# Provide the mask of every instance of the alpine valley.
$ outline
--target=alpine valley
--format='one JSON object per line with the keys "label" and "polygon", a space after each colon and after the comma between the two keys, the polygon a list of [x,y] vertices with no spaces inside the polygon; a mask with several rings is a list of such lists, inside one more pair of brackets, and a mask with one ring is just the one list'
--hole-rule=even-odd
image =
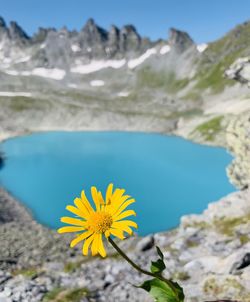
{"label": "alpine valley", "polygon": [[[250,188],[250,90],[250,22],[246,22],[233,29],[220,39],[210,43],[197,45],[186,32],[171,28],[166,40],[153,41],[140,35],[132,24],[119,28],[112,26],[108,31],[98,26],[93,19],[88,20],[80,31],[69,31],[66,27],[59,30],[51,28],[41,28],[31,38],[15,21],[8,24],[0,17],[0,140],[33,132],[59,130],[75,131],[96,130],[114,130],[152,132],[178,135],[199,143],[226,147],[235,158],[227,170],[230,180],[239,190],[209,205],[201,215],[182,216],[180,226],[173,230],[144,237],[134,237],[122,242],[123,247],[135,261],[146,267],[149,259],[156,256],[154,244],[163,247],[167,277],[177,280],[184,288],[187,302],[226,299],[250,302]],[[105,259],[83,258],[79,249],[68,250],[68,236],[62,237],[33,220],[28,210],[1,187],[0,194],[0,302],[73,301],[97,301],[120,302],[151,301],[149,297],[130,284],[132,279],[139,285],[143,278],[137,274],[115,253]],[[0,166],[4,164],[4,158],[0,159]]]}

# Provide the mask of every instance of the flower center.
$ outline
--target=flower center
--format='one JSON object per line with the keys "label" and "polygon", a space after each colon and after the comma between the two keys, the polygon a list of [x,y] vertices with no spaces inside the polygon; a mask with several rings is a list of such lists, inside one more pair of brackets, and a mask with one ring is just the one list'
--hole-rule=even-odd
{"label": "flower center", "polygon": [[90,218],[88,222],[89,228],[91,230],[96,233],[105,233],[111,226],[113,222],[112,217],[109,213],[101,212],[95,212]]}

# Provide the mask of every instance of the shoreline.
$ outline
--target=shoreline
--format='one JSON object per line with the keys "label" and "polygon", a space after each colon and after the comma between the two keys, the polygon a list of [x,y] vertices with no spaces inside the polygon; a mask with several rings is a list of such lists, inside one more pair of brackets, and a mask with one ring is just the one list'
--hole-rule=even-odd
{"label": "shoreline", "polygon": [[[56,288],[70,292],[84,287],[88,289],[88,293],[93,298],[88,301],[102,301],[103,297],[108,301],[124,302],[128,299],[133,302],[150,301],[144,292],[135,290],[130,284],[132,279],[137,285],[143,281],[143,276],[138,274],[109,247],[108,252],[108,257],[104,259],[97,257],[83,257],[81,253],[81,245],[71,250],[68,245],[73,236],[62,236],[36,222],[21,204],[2,189],[0,189],[0,215],[3,211],[3,206],[7,207],[5,221],[0,222],[0,297],[11,290],[11,297],[21,292],[28,302],[41,301],[45,294]],[[203,214],[183,216],[178,227],[170,231],[142,237],[131,237],[118,243],[128,254],[145,268],[149,265],[148,260],[156,258],[156,252],[153,246],[158,244],[163,250],[167,267],[166,274],[183,285],[188,302],[194,302],[197,296],[201,302],[215,297],[216,292],[206,290],[205,284],[212,287],[213,282],[220,284],[223,290],[217,298],[224,298],[227,292],[231,293],[231,297],[243,302],[248,302],[247,298],[250,293],[247,286],[250,275],[250,271],[247,265],[241,269],[237,269],[250,248],[250,239],[248,226],[250,217],[249,190],[233,192],[219,201],[209,204]],[[39,294],[33,294],[22,285],[34,287]],[[235,289],[232,284],[238,284]],[[240,285],[241,291],[237,290]],[[228,282],[228,278],[233,281]]]}
{"label": "shoreline", "polygon": [[[71,250],[68,245],[73,236],[63,236],[37,222],[33,217],[31,212],[19,201],[14,198],[4,189],[0,189],[0,298],[9,299],[8,301],[18,301],[36,302],[43,301],[47,294],[59,291],[60,295],[64,293],[68,295],[83,288],[87,290],[87,301],[103,302],[103,298],[109,302],[122,302],[126,301],[135,302],[152,302],[143,291],[136,291],[130,284],[132,279],[137,285],[143,281],[143,277],[135,272],[108,247],[108,257],[104,259],[87,257],[83,257],[81,253],[81,245]],[[250,214],[250,190],[239,191],[232,193],[218,201],[209,204],[202,214],[182,216],[179,224],[175,229],[142,237],[132,237],[119,243],[128,254],[145,269],[149,265],[148,260],[156,258],[156,252],[152,245],[157,245],[163,248],[164,256],[167,265],[166,276],[178,281],[184,288],[187,302],[193,302],[226,298],[230,292],[230,298],[243,302],[249,302],[250,294],[249,290],[250,270],[248,266],[238,269],[241,265],[250,248],[249,224]],[[1,220],[1,212],[5,214]],[[216,285],[221,289],[218,293]]]}

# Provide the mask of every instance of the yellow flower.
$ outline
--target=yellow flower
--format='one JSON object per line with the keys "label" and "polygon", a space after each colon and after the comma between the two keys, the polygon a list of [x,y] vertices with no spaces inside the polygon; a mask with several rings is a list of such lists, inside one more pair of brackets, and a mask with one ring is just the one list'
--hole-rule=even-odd
{"label": "yellow flower", "polygon": [[124,239],[124,231],[130,235],[133,233],[131,227],[137,228],[137,224],[130,220],[122,220],[125,218],[132,215],[136,216],[136,213],[132,210],[123,211],[130,205],[136,201],[128,195],[124,195],[125,191],[126,190],[117,188],[113,191],[113,184],[109,184],[106,192],[105,201],[101,192],[98,192],[96,187],[91,187],[92,198],[96,209],[94,210],[87,198],[83,190],[81,194],[81,198],[76,198],[74,201],[75,206],[68,205],[66,209],[77,216],[77,218],[67,217],[62,217],[61,222],[71,225],[63,227],[58,230],[59,233],[77,232],[78,234],[76,238],[72,240],[70,246],[73,247],[80,242],[84,240],[82,251],[84,255],[88,255],[89,248],[91,245],[91,251],[93,256],[99,253],[103,258],[107,255],[103,243],[103,234],[107,238],[112,235],[120,239]]}

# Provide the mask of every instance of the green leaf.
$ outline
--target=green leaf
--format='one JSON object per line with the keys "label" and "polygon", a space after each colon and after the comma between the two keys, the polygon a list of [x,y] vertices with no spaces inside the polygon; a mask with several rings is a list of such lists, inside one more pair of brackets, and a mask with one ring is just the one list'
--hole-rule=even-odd
{"label": "green leaf", "polygon": [[158,246],[156,246],[156,249],[158,254],[162,261],[164,258],[164,256],[162,252]]}
{"label": "green leaf", "polygon": [[176,283],[171,281],[165,282],[156,278],[146,281],[141,285],[139,287],[149,292],[156,302],[183,302],[184,300],[184,294],[182,288]]}
{"label": "green leaf", "polygon": [[165,269],[166,268],[163,258],[164,260],[164,258],[163,254],[158,246],[156,247],[157,251],[157,252],[159,256],[161,258],[156,261],[152,261],[151,264],[151,268],[150,268],[152,273],[156,273],[161,275],[161,274]]}
{"label": "green leaf", "polygon": [[151,268],[150,268],[152,273],[159,273],[161,274],[166,267],[164,261],[161,259],[156,260],[158,261],[152,261],[151,264]]}

